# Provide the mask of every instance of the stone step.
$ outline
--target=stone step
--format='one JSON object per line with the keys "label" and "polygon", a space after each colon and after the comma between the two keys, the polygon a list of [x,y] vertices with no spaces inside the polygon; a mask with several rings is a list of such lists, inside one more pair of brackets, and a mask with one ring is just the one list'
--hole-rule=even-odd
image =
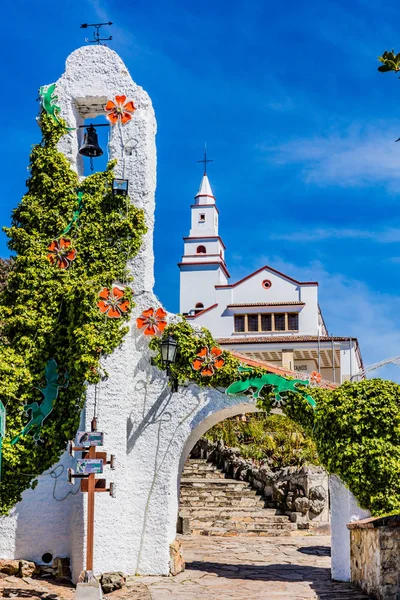
{"label": "stone step", "polygon": [[290,536],[292,531],[281,530],[275,529],[257,529],[250,530],[240,531],[235,528],[230,529],[211,527],[212,528],[200,529],[194,529],[190,531],[192,535],[212,536],[229,537],[273,537]]}
{"label": "stone step", "polygon": [[252,497],[256,497],[257,493],[256,490],[248,489],[240,489],[242,490],[220,488],[216,487],[212,488],[204,487],[194,488],[190,487],[190,488],[181,487],[180,496],[181,498],[210,497],[221,498],[225,497],[230,498],[246,497],[248,498]]}
{"label": "stone step", "polygon": [[289,518],[280,511],[269,508],[263,508],[262,503],[254,506],[238,506],[234,508],[207,506],[185,507],[179,511],[186,516],[191,516],[193,512],[200,516],[206,516],[212,514],[226,516],[224,515],[233,516],[241,516],[239,515],[249,516],[260,512],[265,515],[272,516],[270,517],[276,516],[283,517],[286,521]]}
{"label": "stone step", "polygon": [[266,509],[264,499],[259,496],[257,491],[251,488],[249,483],[229,478],[219,469],[205,460],[191,459],[186,464],[181,478],[180,501],[179,517],[185,530],[194,535],[232,537],[236,536],[255,537],[273,537],[290,534],[297,526],[290,522],[288,517],[279,512],[273,506]]}
{"label": "stone step", "polygon": [[190,470],[194,470],[198,471],[203,470],[214,470],[212,471],[219,470],[217,466],[210,462],[201,462],[193,461],[189,463],[187,462],[184,467],[183,471],[185,472]]}
{"label": "stone step", "polygon": [[211,519],[201,518],[189,519],[189,525],[190,529],[201,529],[218,528],[230,530],[235,528],[237,531],[260,530],[282,530],[289,531],[297,529],[295,524],[288,522],[271,522],[268,518],[258,521],[246,522],[237,518],[223,520],[217,519]]}
{"label": "stone step", "polygon": [[212,507],[235,507],[241,506],[243,507],[264,506],[264,502],[260,499],[254,497],[250,498],[248,497],[226,498],[222,497],[216,498],[211,496],[210,498],[201,498],[193,499],[181,497],[180,504],[181,507],[201,507],[205,506]]}
{"label": "stone step", "polygon": [[216,472],[212,471],[197,472],[199,473],[194,472],[183,472],[181,477],[181,481],[184,481],[188,479],[222,479],[226,480],[224,473],[217,471]]}
{"label": "stone step", "polygon": [[284,516],[270,515],[264,515],[262,509],[251,513],[244,511],[235,515],[236,511],[232,511],[219,513],[216,510],[214,514],[210,512],[205,514],[199,511],[192,514],[183,512],[184,510],[180,511],[180,516],[184,516],[189,518],[191,522],[204,522],[217,521],[221,523],[244,523],[263,524],[268,523],[280,525],[281,524],[287,524],[294,525],[290,523],[289,518]]}
{"label": "stone step", "polygon": [[250,487],[249,486],[248,482],[238,481],[234,479],[220,478],[211,479],[207,478],[188,477],[188,478],[181,479],[181,489],[190,488],[202,488],[206,487],[211,489],[216,488],[222,488],[236,490],[242,490]]}

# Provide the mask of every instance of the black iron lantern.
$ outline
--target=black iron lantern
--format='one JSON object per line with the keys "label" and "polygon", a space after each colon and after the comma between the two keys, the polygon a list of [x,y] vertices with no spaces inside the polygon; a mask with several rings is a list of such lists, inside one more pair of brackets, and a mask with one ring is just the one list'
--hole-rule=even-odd
{"label": "black iron lantern", "polygon": [[166,367],[167,374],[171,373],[170,372],[170,365],[174,363],[176,358],[177,347],[177,343],[172,336],[169,336],[161,342],[161,353],[163,365]]}
{"label": "black iron lantern", "polygon": [[86,130],[83,143],[79,151],[80,154],[87,157],[92,158],[98,157],[103,155],[103,151],[99,145],[98,140],[98,136],[95,128],[92,124],[86,127]]}
{"label": "black iron lantern", "polygon": [[[163,366],[166,368],[167,375],[170,375],[170,365],[175,363],[176,356],[177,350],[177,343],[172,336],[169,336],[161,342],[161,354]],[[170,377],[171,387],[172,391],[176,392],[178,388],[178,383],[176,379]]]}
{"label": "black iron lantern", "polygon": [[128,192],[128,180],[122,179],[113,179],[112,186],[112,191],[113,195],[116,195],[127,196]]}

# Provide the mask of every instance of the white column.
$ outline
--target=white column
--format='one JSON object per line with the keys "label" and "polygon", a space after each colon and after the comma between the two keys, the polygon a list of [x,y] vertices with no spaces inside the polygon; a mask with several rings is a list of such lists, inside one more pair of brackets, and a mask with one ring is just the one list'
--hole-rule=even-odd
{"label": "white column", "polygon": [[350,531],[346,528],[347,523],[370,516],[370,513],[359,507],[354,496],[350,491],[336,475],[331,475],[329,483],[330,493],[331,515],[331,573],[332,579],[339,581],[350,581]]}

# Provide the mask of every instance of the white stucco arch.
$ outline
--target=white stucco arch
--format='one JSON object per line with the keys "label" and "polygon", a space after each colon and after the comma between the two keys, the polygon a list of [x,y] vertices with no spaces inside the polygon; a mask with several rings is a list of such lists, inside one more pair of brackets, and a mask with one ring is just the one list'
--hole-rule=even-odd
{"label": "white stucco arch", "polygon": [[[117,158],[116,176],[128,178],[131,201],[144,210],[148,230],[138,256],[129,264],[134,280],[134,296],[136,304],[130,319],[130,331],[119,348],[102,362],[109,375],[107,381],[96,388],[89,385],[80,428],[89,428],[96,399],[98,410],[98,426],[105,434],[105,451],[117,456],[115,472],[105,471],[105,477],[116,484],[116,499],[102,493],[96,498],[94,572],[121,571],[130,574],[169,574],[169,546],[175,537],[180,474],[185,460],[195,443],[208,428],[227,417],[256,410],[255,403],[250,399],[232,397],[212,388],[204,388],[191,384],[172,393],[165,374],[152,365],[148,342],[136,326],[136,318],[144,309],[161,304],[153,292],[154,279],[153,264],[154,197],[156,180],[155,119],[150,99],[144,90],[132,80],[125,65],[117,54],[105,46],[87,46],[74,51],[67,60],[65,73],[56,83],[57,103],[69,127],[75,127],[83,123],[82,107],[94,106],[93,115],[97,114],[104,99],[111,99],[117,94],[124,94],[138,106],[131,121],[122,130],[112,129],[109,147],[110,158]],[[21,558],[40,561],[43,553],[50,552],[55,556],[70,556],[75,582],[84,567],[86,523],[86,496],[67,484],[66,469],[74,466],[74,460],[65,453],[56,466],[60,475],[56,481],[47,472],[41,476],[37,487],[24,493],[22,501],[13,509],[8,517],[0,518],[0,558]],[[62,138],[59,146],[76,170],[81,173],[76,131],[71,131]],[[342,533],[348,537],[347,529]]]}
{"label": "white stucco arch", "polygon": [[245,413],[258,412],[260,411],[253,402],[240,398],[237,403],[231,403],[227,406],[211,413],[205,418],[202,420],[199,419],[198,425],[192,430],[187,440],[183,450],[180,462],[180,474],[182,471],[185,463],[195,445],[205,433],[215,425],[226,419]]}

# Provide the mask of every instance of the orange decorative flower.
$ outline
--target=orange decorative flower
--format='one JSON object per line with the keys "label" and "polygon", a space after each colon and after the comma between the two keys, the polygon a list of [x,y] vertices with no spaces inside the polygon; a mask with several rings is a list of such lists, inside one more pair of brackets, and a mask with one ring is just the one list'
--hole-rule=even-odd
{"label": "orange decorative flower", "polygon": [[310,373],[310,379],[311,383],[318,384],[322,381],[322,377],[320,373],[316,371],[314,371]]}
{"label": "orange decorative flower", "polygon": [[145,328],[143,334],[152,336],[159,333],[163,332],[167,324],[166,318],[167,314],[166,311],[159,307],[155,312],[153,307],[148,309],[142,312],[141,316],[137,318],[137,327],[140,329]]}
{"label": "orange decorative flower", "polygon": [[107,113],[106,117],[113,126],[119,121],[123,124],[125,124],[131,120],[132,114],[136,109],[134,105],[133,101],[126,102],[126,95],[115,95],[115,101],[109,100],[104,108]]}
{"label": "orange decorative flower", "polygon": [[202,376],[207,377],[211,377],[214,373],[214,369],[218,369],[222,367],[226,361],[221,357],[222,353],[221,349],[216,347],[212,347],[211,350],[207,347],[204,347],[197,355],[196,359],[193,361],[192,366],[194,370],[198,371],[200,370]]}
{"label": "orange decorative flower", "polygon": [[52,264],[58,263],[56,264],[60,269],[64,269],[69,268],[71,263],[76,257],[76,250],[71,247],[71,241],[61,237],[59,241],[53,240],[47,249],[50,251],[47,257]]}
{"label": "orange decorative flower", "polygon": [[123,314],[127,312],[130,304],[128,300],[124,300],[124,290],[119,287],[115,286],[110,290],[107,288],[103,288],[99,294],[99,296],[101,299],[97,304],[101,312],[106,314],[109,318],[120,318]]}

